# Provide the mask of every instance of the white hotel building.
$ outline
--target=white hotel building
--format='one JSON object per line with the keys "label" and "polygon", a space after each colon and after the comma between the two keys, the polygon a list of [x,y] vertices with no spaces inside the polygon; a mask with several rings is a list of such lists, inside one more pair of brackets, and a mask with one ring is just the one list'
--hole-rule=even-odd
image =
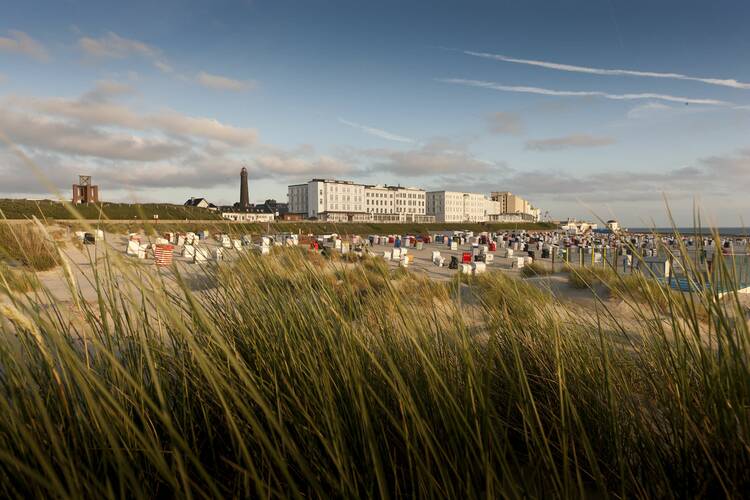
{"label": "white hotel building", "polygon": [[357,184],[353,182],[330,179],[314,179],[306,183],[288,186],[289,212],[301,214],[305,217],[334,222],[362,222],[366,221],[385,222],[431,222],[435,219],[426,215],[425,191],[421,189],[396,186]]}
{"label": "white hotel building", "polygon": [[366,209],[371,215],[374,222],[434,222],[434,217],[426,215],[426,194],[424,190],[418,188],[381,185],[365,185]]}
{"label": "white hotel building", "polygon": [[427,192],[427,213],[435,216],[436,222],[514,222],[531,221],[538,222],[540,217],[540,211],[532,206],[529,202],[509,192],[493,192],[491,197],[476,193],[445,191]]}
{"label": "white hotel building", "polygon": [[474,193],[446,191],[427,192],[427,213],[433,214],[437,222],[485,222],[490,220],[490,216],[501,213],[500,203],[491,200],[482,194]]}
{"label": "white hotel building", "polygon": [[329,179],[314,179],[304,184],[292,185],[288,187],[289,213],[300,213],[305,217],[334,222],[360,222],[369,220],[369,213],[365,211],[365,194],[364,185],[354,183],[350,181],[345,181]]}
{"label": "white hotel building", "polygon": [[494,192],[491,198],[483,194],[451,191],[440,191],[426,192],[420,188],[381,185],[365,185],[347,181],[328,179],[313,179],[307,183],[288,186],[289,213],[301,214],[305,218],[336,222],[415,222],[419,223],[440,222],[485,222],[490,221],[507,222],[539,219],[539,210],[532,207],[528,202],[508,192]]}

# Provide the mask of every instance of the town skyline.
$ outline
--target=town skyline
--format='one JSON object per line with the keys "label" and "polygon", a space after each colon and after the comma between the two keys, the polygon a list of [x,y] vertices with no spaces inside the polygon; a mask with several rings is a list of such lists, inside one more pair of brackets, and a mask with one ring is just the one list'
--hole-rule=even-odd
{"label": "town skyline", "polygon": [[[459,5],[442,2],[385,3],[355,7],[346,2],[226,1],[205,5],[195,2],[107,6],[85,1],[21,4],[0,22],[0,131],[39,168],[39,173],[66,196],[71,179],[82,173],[95,177],[107,201],[183,203],[190,196],[203,196],[222,206],[238,202],[237,174],[244,165],[248,169],[250,202],[286,201],[287,186],[317,177],[481,193],[511,190],[557,218],[615,218],[628,226],[665,225],[664,192],[680,225],[691,224],[694,199],[700,202],[709,223],[737,227],[750,212],[750,202],[744,194],[750,186],[750,71],[745,58],[750,42],[744,23],[750,7],[738,1],[698,2],[600,2],[580,1],[574,8],[534,1],[532,6],[475,2]],[[0,146],[0,197],[46,197],[51,191],[7,145]]]}

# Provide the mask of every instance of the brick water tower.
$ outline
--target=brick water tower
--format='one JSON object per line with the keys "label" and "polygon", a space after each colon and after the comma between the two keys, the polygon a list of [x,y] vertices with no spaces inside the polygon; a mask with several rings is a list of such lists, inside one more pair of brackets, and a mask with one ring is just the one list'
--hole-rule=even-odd
{"label": "brick water tower", "polygon": [[73,204],[82,204],[97,203],[99,202],[98,193],[98,185],[92,185],[91,176],[79,175],[79,184],[73,184],[73,195],[72,200]]}

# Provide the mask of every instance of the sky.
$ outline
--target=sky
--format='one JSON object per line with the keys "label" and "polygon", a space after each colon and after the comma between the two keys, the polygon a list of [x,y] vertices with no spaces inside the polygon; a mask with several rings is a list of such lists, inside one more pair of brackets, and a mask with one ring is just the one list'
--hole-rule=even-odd
{"label": "sky", "polygon": [[705,223],[741,227],[750,215],[750,2],[721,0],[410,1],[302,0],[129,1],[31,0],[4,10],[0,22],[0,197],[67,197],[78,174],[92,175],[104,201],[181,203],[194,195],[222,205],[239,201],[239,169],[248,167],[251,201],[286,200],[287,186],[320,177],[474,192],[513,191],[553,218],[616,218],[629,227],[666,224],[669,208],[678,225],[690,225],[697,206]]}

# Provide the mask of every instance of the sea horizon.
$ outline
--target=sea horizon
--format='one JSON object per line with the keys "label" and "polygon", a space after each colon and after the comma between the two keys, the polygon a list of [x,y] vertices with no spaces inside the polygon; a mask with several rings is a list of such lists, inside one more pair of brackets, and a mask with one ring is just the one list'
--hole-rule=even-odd
{"label": "sea horizon", "polygon": [[[693,227],[677,227],[676,229],[680,234],[687,235],[699,234],[706,235],[712,234],[716,229],[721,236],[750,236],[750,231],[748,228],[740,227],[729,227],[731,226],[714,228],[709,226],[697,228]],[[648,233],[655,232],[661,234],[674,234],[675,228],[669,227],[631,227],[626,230],[632,233]]]}

